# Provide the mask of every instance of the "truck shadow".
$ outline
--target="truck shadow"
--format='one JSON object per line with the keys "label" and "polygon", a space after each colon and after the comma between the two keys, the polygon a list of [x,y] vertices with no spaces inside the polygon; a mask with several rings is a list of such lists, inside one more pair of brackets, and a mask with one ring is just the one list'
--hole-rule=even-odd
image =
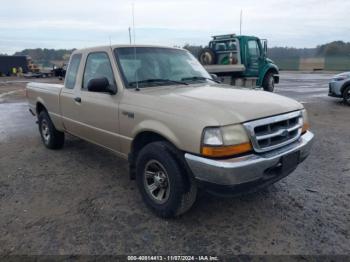
{"label": "truck shadow", "polygon": [[[173,219],[164,219],[158,218],[150,211],[145,206],[137,189],[135,181],[130,181],[129,177],[127,161],[120,158],[112,152],[95,145],[72,136],[68,136],[64,150],[75,157],[76,169],[89,169],[95,180],[99,181],[100,185],[95,185],[106,190],[102,193],[96,192],[94,198],[107,203],[113,207],[113,210],[108,211],[108,216],[117,216],[122,221],[128,222],[131,216],[135,216],[133,220],[137,217],[135,224],[142,223],[150,219],[154,219],[165,226],[167,223],[174,224],[182,223],[196,225],[200,219],[202,223],[223,219],[239,222],[239,220],[244,220],[252,215],[258,216],[263,213],[267,212],[275,206],[276,199],[283,194],[284,186],[281,187],[280,182],[254,193],[244,194],[237,196],[224,197],[211,194],[202,190],[199,190],[196,202],[188,212],[177,218]],[[100,218],[102,223],[104,214],[100,214]],[[120,194],[124,194],[122,198],[116,196]],[[131,212],[125,210],[127,209],[134,210]],[[93,197],[90,193],[89,197]]]}

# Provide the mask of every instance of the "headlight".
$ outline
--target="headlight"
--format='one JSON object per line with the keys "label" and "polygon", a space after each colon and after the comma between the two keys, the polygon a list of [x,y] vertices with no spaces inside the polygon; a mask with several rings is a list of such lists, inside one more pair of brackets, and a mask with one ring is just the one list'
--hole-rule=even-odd
{"label": "headlight", "polygon": [[308,117],[307,112],[304,108],[302,111],[303,123],[302,130],[302,134],[306,133],[309,129],[310,127]]}
{"label": "headlight", "polygon": [[350,78],[350,75],[348,74],[341,74],[336,76],[332,79],[335,81],[342,81],[347,79]]}
{"label": "headlight", "polygon": [[209,157],[222,157],[235,155],[245,153],[251,151],[252,147],[248,136],[245,130],[242,125],[229,125],[231,126],[217,127],[209,127],[204,129],[202,139],[201,151],[202,155]]}
{"label": "headlight", "polygon": [[216,128],[207,128],[204,130],[203,137],[203,143],[204,145],[213,146],[218,146],[223,145],[223,139],[220,128]]}

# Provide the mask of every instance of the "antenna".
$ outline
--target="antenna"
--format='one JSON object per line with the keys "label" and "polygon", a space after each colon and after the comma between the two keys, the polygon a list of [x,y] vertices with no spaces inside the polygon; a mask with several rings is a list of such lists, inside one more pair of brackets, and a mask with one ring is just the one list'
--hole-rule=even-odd
{"label": "antenna", "polygon": [[[132,11],[133,33],[134,54],[135,66],[136,64],[136,45],[135,28],[135,24],[134,7],[134,1],[132,4]],[[137,70],[135,71],[136,81],[136,89],[134,90],[139,91],[140,91],[138,84],[138,77]]]}
{"label": "antenna", "polygon": [[131,36],[131,29],[129,26],[128,30],[129,34],[129,43],[131,46],[132,41]]}
{"label": "antenna", "polygon": [[242,35],[242,20],[243,12],[241,8],[240,17],[240,35]]}
{"label": "antenna", "polygon": [[109,36],[109,43],[111,47],[112,45],[111,40],[111,36]]}
{"label": "antenna", "polygon": [[134,46],[136,41],[135,34],[135,22],[134,7],[134,1],[132,4],[132,16],[133,22],[132,20],[133,24],[133,36]]}

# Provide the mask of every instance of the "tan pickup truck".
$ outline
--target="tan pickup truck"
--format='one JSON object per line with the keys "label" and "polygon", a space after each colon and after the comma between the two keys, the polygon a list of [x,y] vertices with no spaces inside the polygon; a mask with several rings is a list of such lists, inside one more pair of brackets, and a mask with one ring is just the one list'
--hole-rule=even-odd
{"label": "tan pickup truck", "polygon": [[275,182],[291,173],[309,154],[313,135],[309,130],[307,115],[302,105],[292,99],[262,91],[240,89],[217,83],[190,53],[185,50],[165,47],[145,46],[131,46],[127,45],[91,48],[75,51],[71,57],[64,85],[36,83],[28,83],[27,89],[30,111],[38,117],[39,131],[44,145],[51,149],[58,149],[63,147],[66,132],[110,150],[129,161],[131,179],[135,179],[144,200],[148,207],[158,215],[164,217],[178,216],[188,210],[195,201],[198,187],[218,194],[234,194],[255,190]]}

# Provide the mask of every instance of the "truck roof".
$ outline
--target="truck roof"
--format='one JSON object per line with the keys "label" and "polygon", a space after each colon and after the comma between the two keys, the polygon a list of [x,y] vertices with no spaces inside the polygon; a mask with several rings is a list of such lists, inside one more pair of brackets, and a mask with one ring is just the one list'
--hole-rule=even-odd
{"label": "truck roof", "polygon": [[144,45],[140,44],[136,45],[124,44],[120,44],[118,45],[109,45],[93,47],[88,48],[78,49],[73,52],[73,54],[77,53],[86,52],[91,52],[98,51],[102,50],[119,48],[128,47],[141,47],[160,48],[174,49],[181,50],[186,50],[181,48],[175,47],[164,46],[158,45]]}

